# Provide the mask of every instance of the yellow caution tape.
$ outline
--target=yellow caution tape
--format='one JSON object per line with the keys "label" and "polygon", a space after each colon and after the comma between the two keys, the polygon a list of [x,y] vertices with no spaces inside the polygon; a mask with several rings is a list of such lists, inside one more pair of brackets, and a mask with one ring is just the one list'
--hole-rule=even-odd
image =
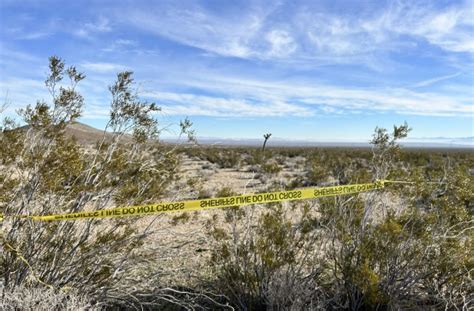
{"label": "yellow caution tape", "polygon": [[297,190],[281,191],[240,195],[236,196],[173,202],[168,202],[153,204],[135,206],[123,207],[86,212],[82,212],[48,215],[13,215],[8,217],[25,218],[35,220],[45,221],[66,220],[86,219],[95,218],[106,218],[138,216],[174,212],[180,212],[248,205],[309,199],[331,196],[336,196],[364,192],[384,188],[386,181],[378,181],[373,183],[335,186],[315,188],[308,188]]}

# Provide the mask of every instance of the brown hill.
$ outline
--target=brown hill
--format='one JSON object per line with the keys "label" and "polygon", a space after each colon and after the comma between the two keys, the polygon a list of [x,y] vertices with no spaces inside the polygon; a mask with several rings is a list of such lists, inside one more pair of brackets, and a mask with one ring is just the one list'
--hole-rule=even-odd
{"label": "brown hill", "polygon": [[[102,139],[105,134],[106,141],[110,141],[113,137],[113,133],[109,132],[105,132],[102,130],[97,129],[88,125],[79,122],[75,122],[66,126],[66,135],[73,137],[82,145],[94,144]],[[127,142],[131,140],[131,135],[126,135],[122,138],[122,142]],[[22,126],[17,130],[25,131],[30,127],[28,126]]]}
{"label": "brown hill", "polygon": [[[103,138],[105,133],[106,140],[112,139],[113,135],[112,133],[103,131],[82,123],[78,122],[74,122],[66,127],[66,134],[69,136],[75,137],[79,143],[85,145],[89,144],[93,144],[99,141]],[[125,141],[131,138],[127,135],[124,139]]]}

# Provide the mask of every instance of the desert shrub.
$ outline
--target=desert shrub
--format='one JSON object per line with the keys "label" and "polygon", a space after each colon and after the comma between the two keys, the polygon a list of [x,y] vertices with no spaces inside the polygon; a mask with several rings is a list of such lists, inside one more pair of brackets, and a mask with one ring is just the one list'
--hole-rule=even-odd
{"label": "desert shrub", "polygon": [[[321,219],[323,227],[330,228],[327,235],[333,242],[327,250],[330,262],[334,264],[332,293],[338,306],[353,309],[365,309],[464,308],[468,306],[470,271],[472,271],[472,256],[468,255],[468,250],[472,242],[472,228],[468,227],[472,220],[465,207],[466,200],[471,188],[466,175],[460,177],[453,171],[445,176],[451,176],[445,182],[427,183],[425,178],[412,176],[417,182],[410,186],[394,186],[386,190],[391,195],[396,195],[403,199],[403,206],[401,210],[379,199],[377,194],[371,194],[364,200],[352,200],[340,198],[321,200]],[[408,133],[408,126],[395,127],[391,134],[377,128],[373,143],[374,160],[372,168],[375,176],[384,179],[393,175],[393,169],[399,167],[396,162],[400,150],[396,142]],[[446,187],[450,187],[450,191],[439,192]],[[412,174],[417,171],[408,170]],[[426,198],[420,201],[420,197]]]}
{"label": "desert shrub", "polygon": [[248,165],[254,166],[258,166],[262,164],[263,163],[265,158],[267,158],[267,159],[272,157],[272,150],[270,149],[263,151],[259,148],[251,148],[253,149],[249,149],[248,155],[245,159],[245,163]]}
{"label": "desert shrub", "polygon": [[369,152],[360,150],[352,152],[347,151],[343,149],[330,149],[328,150],[315,152],[309,155],[307,163],[306,185],[324,185],[329,183],[338,184],[361,183],[370,182],[372,179],[372,173],[370,170],[368,161],[366,157]]}
{"label": "desert shrub", "polygon": [[276,148],[273,148],[273,151],[277,152],[280,156],[281,155],[285,157],[292,158],[299,156],[305,156],[306,152],[307,154],[309,150],[309,148],[303,148],[291,147],[287,147],[285,148],[281,148],[277,150]]}
{"label": "desert shrub", "polygon": [[[0,174],[0,212],[6,215],[6,219],[2,224],[0,263],[0,275],[4,293],[13,293],[21,288],[46,286],[60,292],[69,289],[99,301],[116,305],[127,304],[130,299],[130,283],[137,282],[153,291],[160,287],[159,278],[147,276],[144,271],[156,276],[150,269],[149,261],[156,255],[140,247],[150,232],[150,227],[139,228],[133,219],[112,219],[105,222],[93,219],[75,221],[43,222],[11,217],[30,214],[39,215],[104,209],[117,204],[125,205],[156,201],[175,178],[179,161],[173,149],[161,147],[156,141],[158,132],[157,121],[151,114],[159,108],[154,104],[140,101],[133,87],[132,72],[118,73],[116,82],[109,87],[112,97],[110,115],[106,130],[113,132],[113,140],[102,139],[92,150],[87,151],[65,133],[65,129],[81,115],[84,100],[75,88],[85,76],[73,67],[65,68],[64,62],[56,57],[51,57],[46,85],[52,97],[52,105],[39,101],[36,105],[27,107],[19,112],[25,125],[22,129],[9,119],[3,123],[0,138],[1,169]],[[190,122],[181,123],[183,132],[189,130]],[[69,83],[62,83],[65,77],[69,79]],[[133,304],[141,304],[136,299]]]}
{"label": "desert shrub", "polygon": [[170,222],[171,224],[175,226],[181,223],[184,224],[188,222],[190,220],[191,216],[186,212],[179,214],[173,216]]}
{"label": "desert shrub", "polygon": [[[225,208],[225,221],[228,223],[233,223],[234,225],[233,229],[235,232],[236,228],[235,225],[246,215],[245,210],[245,209],[239,206],[230,206],[232,207]],[[224,187],[220,189],[216,192],[216,197],[227,197],[239,195],[235,192],[229,187]]]}
{"label": "desert shrub", "polygon": [[[332,202],[325,202],[322,210],[323,214],[322,218],[324,227],[333,228],[328,231],[329,237],[336,242],[327,249],[330,261],[334,262],[332,295],[337,298],[338,305],[352,309],[371,308],[411,309],[416,308],[452,308],[466,306],[466,298],[469,294],[469,274],[465,272],[472,270],[472,259],[468,252],[473,239],[467,234],[462,238],[458,234],[465,229],[468,222],[466,218],[456,222],[460,229],[443,224],[446,214],[441,217],[438,213],[421,213],[417,208],[408,208],[401,214],[390,213],[382,219],[367,220],[367,209],[362,201],[357,202],[340,202],[334,206]],[[453,230],[451,238],[446,238],[446,230]],[[450,211],[448,216],[452,217],[455,211]]]}
{"label": "desert shrub", "polygon": [[197,197],[199,199],[204,199],[212,197],[212,194],[210,190],[209,189],[205,189],[200,187],[198,190]]}
{"label": "desert shrub", "polygon": [[233,149],[228,149],[211,147],[207,147],[202,149],[199,155],[200,159],[208,161],[211,163],[216,164],[221,168],[237,168],[240,162],[241,155],[239,150]]}
{"label": "desert shrub", "polygon": [[255,222],[253,216],[227,217],[222,225],[215,221],[210,228],[210,234],[216,244],[212,252],[210,264],[215,271],[217,279],[213,284],[215,290],[224,293],[234,307],[245,310],[274,309],[286,309],[293,308],[300,309],[320,307],[323,300],[320,288],[322,286],[321,275],[322,271],[320,262],[316,259],[320,250],[317,235],[312,229],[313,224],[309,212],[309,205],[298,206],[294,205],[292,209],[300,211],[299,221],[294,224],[288,211],[279,204],[273,204],[273,206],[265,209]]}
{"label": "desert shrub", "polygon": [[282,169],[280,165],[278,163],[271,161],[267,162],[269,163],[265,163],[261,165],[261,170],[263,173],[270,174],[275,174],[279,173]]}
{"label": "desert shrub", "polygon": [[310,165],[311,165],[308,172],[307,173],[307,185],[319,185],[322,183],[327,181],[330,176],[330,172],[328,168],[321,159],[316,158],[312,158],[310,161]]}

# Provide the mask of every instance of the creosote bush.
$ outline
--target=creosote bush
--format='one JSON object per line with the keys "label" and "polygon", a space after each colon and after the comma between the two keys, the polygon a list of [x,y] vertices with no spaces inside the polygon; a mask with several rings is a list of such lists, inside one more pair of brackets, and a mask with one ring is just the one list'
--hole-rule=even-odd
{"label": "creosote bush", "polygon": [[[273,204],[259,215],[254,225],[252,215],[243,212],[238,208],[231,208],[226,211],[226,216],[222,225],[214,223],[209,228],[210,236],[216,240],[216,245],[213,249],[210,264],[215,270],[217,279],[214,283],[215,290],[222,291],[236,308],[244,310],[279,309],[295,309],[316,308],[321,306],[323,293],[319,289],[319,278],[322,271],[321,265],[316,259],[316,254],[322,250],[316,242],[319,238],[318,234],[309,228],[313,226],[308,204],[301,207],[293,206],[291,212],[280,204]],[[298,211],[298,226],[294,225],[290,219],[290,213]]]}
{"label": "creosote bush", "polygon": [[[93,219],[76,221],[42,222],[12,217],[19,215],[40,215],[105,209],[112,206],[155,202],[164,194],[168,186],[176,177],[179,160],[174,149],[164,148],[158,141],[158,124],[152,113],[160,109],[155,104],[141,101],[135,92],[132,72],[118,73],[116,82],[109,87],[112,98],[109,121],[105,130],[112,133],[112,139],[106,139],[106,135],[88,150],[64,133],[66,128],[81,116],[84,102],[83,98],[77,91],[77,85],[86,77],[74,67],[66,68],[64,62],[56,56],[49,59],[50,71],[45,83],[52,98],[51,104],[40,101],[19,111],[25,125],[20,127],[11,119],[6,118],[1,128],[0,141],[0,212],[8,217],[1,224],[0,278],[2,296],[6,297],[20,288],[44,287],[59,292],[67,292],[70,288],[83,297],[89,297],[106,305],[121,305],[130,303],[121,297],[133,295],[129,287],[132,282],[143,282],[144,286],[158,293],[160,287],[159,280],[137,273],[148,266],[153,254],[145,253],[140,246],[151,231],[149,225],[142,228],[135,226],[133,219],[111,219],[105,222]],[[182,123],[182,133],[190,134],[191,123],[187,120]],[[155,268],[151,274],[158,274]]]}

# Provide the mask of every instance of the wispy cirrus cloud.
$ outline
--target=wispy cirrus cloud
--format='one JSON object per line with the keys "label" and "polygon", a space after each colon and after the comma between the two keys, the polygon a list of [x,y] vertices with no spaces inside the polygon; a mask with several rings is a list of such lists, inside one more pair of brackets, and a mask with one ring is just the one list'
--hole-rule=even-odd
{"label": "wispy cirrus cloud", "polygon": [[310,116],[314,114],[313,110],[297,104],[291,104],[284,101],[284,98],[264,102],[263,100],[238,97],[233,98],[216,96],[205,96],[186,93],[166,92],[148,92],[141,94],[146,97],[157,100],[159,104],[163,107],[166,114],[203,116],[226,117],[242,118],[243,117],[269,117]]}
{"label": "wispy cirrus cloud", "polygon": [[[427,92],[420,92],[399,88],[370,89],[364,88],[351,88],[326,85],[307,86],[302,84],[221,78],[215,80],[211,79],[181,81],[181,86],[185,85],[208,95],[169,90],[153,91],[160,88],[161,81],[149,81],[139,96],[149,100],[156,101],[166,115],[177,115],[239,118],[256,117],[311,117],[317,115],[343,115],[393,113],[405,115],[473,117],[474,107],[470,98],[461,96],[456,97]],[[10,99],[16,108],[32,104],[38,99],[49,100],[49,95],[41,81],[26,79],[12,79],[0,82],[0,89],[8,90]],[[108,117],[108,103],[110,99],[104,92],[106,85],[111,82],[107,79],[99,78],[93,74],[92,81],[88,81],[82,91],[86,100],[85,116],[90,119],[103,119]]]}
{"label": "wispy cirrus cloud", "polygon": [[244,58],[302,60],[332,59],[336,62],[340,62],[342,57],[352,57],[355,62],[360,60],[362,55],[387,51],[397,52],[401,49],[414,49],[419,43],[426,43],[451,52],[474,52],[473,22],[474,18],[471,1],[443,8],[429,3],[420,4],[415,2],[397,1],[389,5],[356,15],[342,15],[311,8],[306,5],[299,8],[290,16],[286,15],[286,6],[280,3],[268,6],[251,6],[241,11],[238,17],[226,15],[222,16],[198,4],[188,8],[162,7],[158,10],[131,9],[124,18],[131,25],[177,42],[220,55]]}
{"label": "wispy cirrus cloud", "polygon": [[74,34],[80,37],[87,38],[88,38],[94,34],[111,32],[112,31],[112,27],[109,19],[103,16],[99,16],[99,18],[95,21],[88,22],[84,23],[81,25],[79,25],[77,29],[73,30],[73,34]]}
{"label": "wispy cirrus cloud", "polygon": [[85,62],[80,65],[80,67],[87,71],[91,72],[100,73],[116,73],[122,71],[129,70],[128,66],[127,66],[120,64],[111,63],[103,62]]}
{"label": "wispy cirrus cloud", "polygon": [[151,9],[145,11],[140,9],[134,8],[129,9],[124,17],[121,11],[119,14],[125,21],[138,28],[167,38],[174,41],[220,55],[245,58],[253,56],[258,52],[252,46],[257,39],[260,30],[267,15],[271,12],[271,8],[263,8],[237,16],[219,16],[219,14],[213,14],[204,10],[199,5],[191,5],[183,9],[172,6],[165,6],[155,10]]}
{"label": "wispy cirrus cloud", "polygon": [[288,31],[276,29],[271,31],[267,33],[265,39],[269,42],[271,46],[268,54],[269,56],[282,57],[288,56],[294,53],[297,48],[297,44],[294,39]]}
{"label": "wispy cirrus cloud", "polygon": [[[294,83],[231,79],[222,77],[206,80],[181,80],[180,84],[196,89],[201,93],[210,94],[205,96],[173,91],[159,92],[144,91],[143,96],[157,100],[159,104],[164,106],[169,114],[181,113],[214,116],[246,117],[250,116],[261,117],[284,116],[312,116],[318,114],[327,114],[392,113],[410,115],[443,116],[457,116],[472,117],[473,109],[472,100],[468,95],[448,96],[444,94],[429,92],[418,92],[404,88],[387,87],[383,88],[359,88],[320,84],[308,86],[304,84]],[[152,82],[147,86],[155,89],[159,87],[160,82]]]}
{"label": "wispy cirrus cloud", "polygon": [[451,74],[449,75],[445,75],[421,81],[413,85],[412,87],[415,88],[430,86],[431,85],[439,82],[444,81],[458,77],[463,74],[462,72],[458,72],[458,73]]}

